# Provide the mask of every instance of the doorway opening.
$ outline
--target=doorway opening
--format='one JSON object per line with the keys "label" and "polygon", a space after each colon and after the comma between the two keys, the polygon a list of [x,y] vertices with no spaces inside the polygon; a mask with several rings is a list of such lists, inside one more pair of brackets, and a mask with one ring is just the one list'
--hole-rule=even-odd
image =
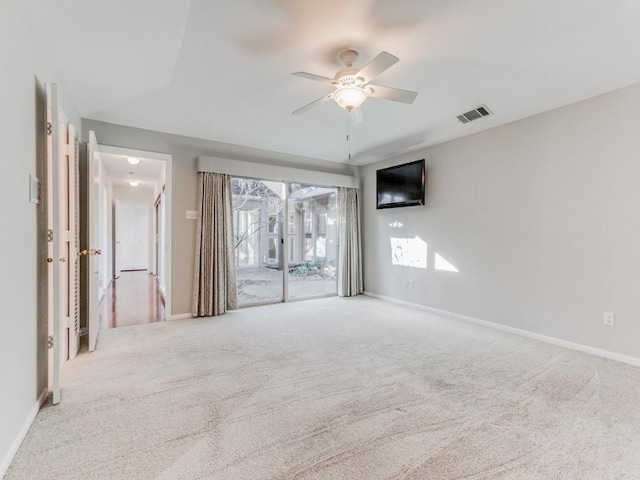
{"label": "doorway opening", "polygon": [[170,268],[169,231],[170,223],[165,206],[168,202],[169,190],[170,155],[99,145],[100,157],[104,167],[103,193],[99,215],[102,227],[100,237],[104,238],[105,252],[103,259],[99,308],[99,329],[110,328],[160,321],[170,317]]}
{"label": "doorway opening", "polygon": [[249,178],[232,177],[236,269],[237,273],[238,305],[244,306],[312,298],[337,294],[338,231],[337,212],[337,189],[333,187],[269,181]]}

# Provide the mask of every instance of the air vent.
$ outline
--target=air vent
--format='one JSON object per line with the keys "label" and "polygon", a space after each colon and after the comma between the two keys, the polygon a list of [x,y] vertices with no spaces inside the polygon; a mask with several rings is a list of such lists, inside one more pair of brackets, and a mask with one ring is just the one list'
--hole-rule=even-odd
{"label": "air vent", "polygon": [[484,117],[491,115],[492,113],[485,105],[481,105],[475,109],[458,116],[457,118],[461,123],[465,124],[478,119]]}

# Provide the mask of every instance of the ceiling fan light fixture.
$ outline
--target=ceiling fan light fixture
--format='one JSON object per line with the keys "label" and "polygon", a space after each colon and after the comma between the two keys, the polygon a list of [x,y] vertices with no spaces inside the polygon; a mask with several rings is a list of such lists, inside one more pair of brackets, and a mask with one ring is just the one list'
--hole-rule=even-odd
{"label": "ceiling fan light fixture", "polygon": [[335,90],[292,112],[294,114],[299,114],[331,99],[340,107],[350,113],[354,111],[362,122],[359,108],[369,96],[383,100],[389,100],[409,104],[413,103],[418,93],[417,92],[376,85],[371,83],[374,78],[398,62],[399,58],[383,51],[361,69],[352,66],[359,54],[353,50],[348,50],[341,53],[340,60],[345,64],[345,68],[340,69],[333,78],[326,77],[304,72],[295,72],[293,75],[315,81],[331,84]]}
{"label": "ceiling fan light fixture", "polygon": [[342,86],[337,88],[333,95],[334,101],[342,108],[350,112],[362,105],[367,98],[367,92],[362,88],[354,86]]}

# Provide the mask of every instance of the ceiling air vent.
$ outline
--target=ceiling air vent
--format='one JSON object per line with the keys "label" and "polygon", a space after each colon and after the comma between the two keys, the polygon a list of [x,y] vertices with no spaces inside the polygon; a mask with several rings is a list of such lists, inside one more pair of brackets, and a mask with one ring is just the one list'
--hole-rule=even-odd
{"label": "ceiling air vent", "polygon": [[492,113],[485,105],[481,105],[475,109],[460,115],[456,118],[462,123],[465,124],[478,119],[484,117],[491,115]]}

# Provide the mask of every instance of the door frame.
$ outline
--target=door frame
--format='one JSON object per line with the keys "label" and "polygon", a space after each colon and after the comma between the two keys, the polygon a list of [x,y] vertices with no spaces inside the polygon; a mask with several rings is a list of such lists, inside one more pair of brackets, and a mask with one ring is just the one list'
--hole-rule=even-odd
{"label": "door frame", "polygon": [[[271,224],[269,212],[261,212],[262,217],[261,221],[265,223],[266,227],[259,230],[260,257],[264,248],[268,249],[269,239],[276,239],[278,253],[278,260],[282,273],[282,298],[273,300],[261,300],[240,305],[239,308],[281,303],[287,303],[334,296],[338,296],[339,266],[339,234],[336,230],[336,288],[335,293],[322,293],[303,297],[291,298],[289,290],[290,284],[289,264],[290,252],[290,238],[298,239],[299,245],[294,247],[304,253],[304,230],[305,226],[303,216],[295,219],[295,211],[291,212],[289,185],[300,183],[313,187],[334,189],[337,204],[338,186],[320,185],[309,182],[300,182],[285,180],[276,181],[250,176],[231,174],[232,180],[236,178],[281,185],[283,193],[281,198],[282,206],[276,226],[277,232],[270,232],[269,228]],[[318,217],[317,209],[311,210],[312,233],[314,242],[314,262],[317,257]],[[289,217],[293,212],[296,229],[294,234],[289,234]],[[234,255],[234,267],[238,273],[243,267],[238,266],[237,255]],[[260,268],[264,268],[262,260],[258,261]],[[236,217],[236,209],[232,207],[234,218]],[[340,212],[336,211],[337,217]]]}
{"label": "door frame", "polygon": [[171,285],[172,261],[172,214],[171,210],[172,202],[172,154],[142,150],[124,147],[104,145],[98,143],[99,151],[105,153],[144,158],[166,162],[164,199],[165,205],[164,240],[165,253],[164,258],[164,278],[165,288],[164,292],[165,302],[165,320],[172,319]]}
{"label": "door frame", "polygon": [[49,389],[52,393],[52,401],[54,405],[59,403],[61,395],[60,388],[60,323],[60,247],[61,232],[60,223],[59,206],[60,146],[59,117],[60,111],[58,103],[57,84],[47,82],[46,87],[47,117],[47,190],[48,199],[47,204],[48,256],[46,260],[50,266],[48,270],[48,327],[49,337],[48,370],[48,383]]}

